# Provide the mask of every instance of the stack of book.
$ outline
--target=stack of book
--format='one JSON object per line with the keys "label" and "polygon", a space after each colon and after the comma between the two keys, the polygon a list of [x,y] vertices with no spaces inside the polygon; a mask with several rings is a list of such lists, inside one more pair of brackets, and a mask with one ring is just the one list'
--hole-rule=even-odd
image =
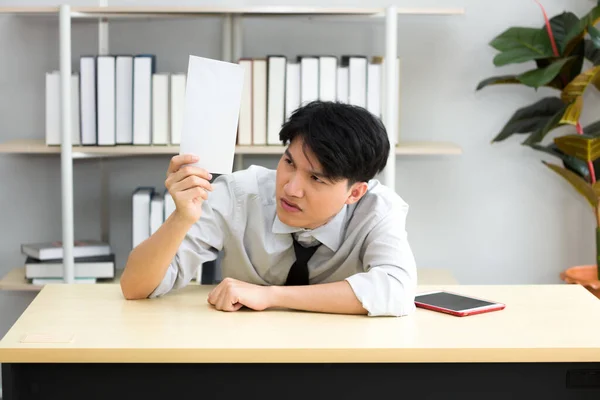
{"label": "stack of book", "polygon": [[[394,90],[385,83],[385,59],[377,55],[370,60],[364,55],[347,55],[340,57],[325,55],[300,55],[294,58],[276,55],[271,55],[264,58],[242,59],[238,62],[246,70],[239,120],[237,145],[280,145],[279,136],[280,128],[296,109],[314,100],[333,101],[364,107],[379,118],[384,118],[385,102],[385,92],[382,88]],[[398,80],[394,95],[399,97],[400,62],[397,58],[395,67]]]}
{"label": "stack of book", "polygon": [[[79,70],[72,77],[71,85],[72,113],[72,144],[79,145],[109,146],[118,145],[180,145],[187,76],[183,73],[157,73],[155,55],[103,55],[80,57]],[[385,59],[379,55],[370,59],[361,55],[348,55],[340,57],[325,55],[299,55],[293,59],[276,55],[270,55],[263,58],[243,58],[237,61],[246,71],[239,118],[237,145],[280,145],[278,134],[281,126],[297,108],[313,100],[336,101],[364,107],[378,117],[384,118],[385,98],[382,88],[391,89],[385,82]],[[60,73],[56,71],[46,74],[46,145],[57,145],[61,144],[60,117]],[[395,88],[399,96],[400,72],[398,58],[396,65],[398,84]]]}
{"label": "stack of book", "polygon": [[[95,283],[100,280],[107,279],[115,279],[115,257],[109,244],[95,240],[81,240],[74,243],[73,251],[74,263],[74,277],[76,283]],[[22,244],[21,251],[26,256],[25,265],[25,278],[34,285],[62,282],[64,274],[63,269],[63,253],[62,242],[48,242],[42,243]]]}
{"label": "stack of book", "polygon": [[[106,146],[117,145],[178,145],[180,141],[186,78],[184,74],[156,73],[156,57],[152,55],[103,55],[80,57],[79,71],[72,76],[71,87],[72,120],[71,124],[73,144]],[[61,145],[60,125],[60,72],[54,71],[46,74],[46,145]]]}
{"label": "stack of book", "polygon": [[158,191],[151,187],[137,187],[133,193],[132,198],[132,247],[134,248],[153,234],[157,230],[176,208],[173,200],[168,191]]}

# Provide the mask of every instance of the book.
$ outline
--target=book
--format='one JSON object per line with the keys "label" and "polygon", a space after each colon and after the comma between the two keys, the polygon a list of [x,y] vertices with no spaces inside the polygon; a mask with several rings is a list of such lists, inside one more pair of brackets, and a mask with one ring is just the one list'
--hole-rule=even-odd
{"label": "book", "polygon": [[150,187],[138,187],[134,192],[132,198],[132,246],[134,248],[145,240],[150,236],[150,227],[151,199],[154,192],[154,189]]}
{"label": "book", "polygon": [[319,100],[324,101],[335,101],[337,96],[337,58],[333,56],[321,56],[319,59]]}
{"label": "book", "polygon": [[164,192],[154,191],[151,197],[150,212],[150,235],[154,234],[160,227],[163,223],[165,218]]}
{"label": "book", "polygon": [[97,145],[97,125],[96,102],[96,58],[93,56],[82,56],[80,59],[80,106],[81,110],[80,114],[81,124],[81,141],[82,145]]}
{"label": "book", "polygon": [[268,80],[267,105],[267,130],[266,141],[268,145],[280,145],[279,133],[284,122],[285,116],[285,101],[286,65],[287,61],[285,57],[272,55],[267,58],[268,68],[267,78]]}
{"label": "book", "polygon": [[300,81],[300,106],[303,106],[311,102],[319,99],[319,58],[315,56],[298,56],[298,60],[300,64],[300,72],[301,76]]}
{"label": "book", "polygon": [[169,136],[169,82],[170,78],[169,74],[163,73],[158,74],[153,74],[152,79],[152,144],[157,145],[167,145],[170,141]]}
{"label": "book", "polygon": [[115,121],[116,101],[115,89],[116,85],[115,76],[115,56],[97,56],[97,67],[96,65],[97,82],[97,145],[116,145]]}
{"label": "book", "polygon": [[292,113],[299,107],[300,103],[300,63],[287,63],[286,78],[286,88],[285,111],[285,118],[286,122],[290,118]]}
{"label": "book", "polygon": [[357,106],[366,108],[367,94],[367,58],[364,56],[348,55],[342,57],[341,63],[343,67],[348,67],[349,78],[348,83],[348,103]]}
{"label": "book", "polygon": [[374,115],[379,118],[381,118],[381,97],[382,99],[381,90],[381,83],[382,79],[381,74],[381,64],[373,63],[368,64],[367,83],[367,109]]}
{"label": "book", "polygon": [[[20,245],[22,253],[30,257],[41,260],[63,259],[63,246],[62,241],[57,241],[53,242],[48,242],[25,244]],[[74,242],[73,253],[73,258],[81,257],[102,256],[111,254],[111,248],[109,244],[98,240],[78,240]]]}
{"label": "book", "polygon": [[152,76],[155,72],[155,57],[151,55],[139,55],[134,57],[133,62],[133,145],[151,145],[152,106]]}
{"label": "book", "polygon": [[[78,257],[74,259],[74,278],[114,278],[115,274],[115,258],[114,254],[104,256],[88,257]],[[63,278],[63,259],[43,260],[39,260],[28,256],[25,261],[25,275],[26,279],[41,278]]]}
{"label": "book", "polygon": [[121,55],[116,57],[116,144],[133,144],[133,56]]}
{"label": "book", "polygon": [[337,69],[337,86],[336,90],[337,94],[337,101],[343,103],[347,104],[349,99],[348,93],[349,77],[349,72],[347,66],[339,66]]}
{"label": "book", "polygon": [[266,59],[254,59],[252,69],[252,140],[252,144],[260,146],[267,144],[267,63]]}

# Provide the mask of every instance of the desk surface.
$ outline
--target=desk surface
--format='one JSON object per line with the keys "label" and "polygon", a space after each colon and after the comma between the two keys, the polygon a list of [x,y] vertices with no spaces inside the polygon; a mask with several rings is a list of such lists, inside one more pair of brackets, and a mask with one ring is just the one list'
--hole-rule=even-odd
{"label": "desk surface", "polygon": [[[46,285],[0,343],[0,362],[324,362],[473,362],[600,361],[600,302],[583,288],[575,285],[519,286],[420,286],[419,291],[444,289],[507,303],[507,308],[502,311],[461,318],[421,309],[409,316],[399,318],[334,315],[274,310],[259,312],[244,310],[229,314],[215,310],[205,301],[210,287],[193,285],[160,298],[149,300],[127,301],[122,298],[119,285]],[[24,337],[31,343],[22,343]]]}

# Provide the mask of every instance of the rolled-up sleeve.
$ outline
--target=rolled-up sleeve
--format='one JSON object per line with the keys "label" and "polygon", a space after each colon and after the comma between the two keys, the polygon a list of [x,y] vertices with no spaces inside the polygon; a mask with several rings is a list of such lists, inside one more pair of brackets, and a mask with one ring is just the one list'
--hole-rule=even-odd
{"label": "rolled-up sleeve", "polygon": [[204,263],[216,260],[219,251],[223,248],[227,220],[232,217],[234,200],[233,192],[227,178],[223,176],[218,178],[212,183],[213,191],[209,193],[208,199],[203,202],[201,218],[190,228],[160,283],[148,297],[153,298],[163,295],[173,290],[185,287],[193,278],[197,276],[198,270]]}
{"label": "rolled-up sleeve", "polygon": [[412,313],[415,309],[414,299],[416,291],[417,279],[416,265],[413,253],[409,244],[405,227],[408,205],[405,204],[396,208],[382,218],[369,233],[365,239],[363,249],[362,264],[365,271],[346,278],[359,300],[370,316],[403,316]]}

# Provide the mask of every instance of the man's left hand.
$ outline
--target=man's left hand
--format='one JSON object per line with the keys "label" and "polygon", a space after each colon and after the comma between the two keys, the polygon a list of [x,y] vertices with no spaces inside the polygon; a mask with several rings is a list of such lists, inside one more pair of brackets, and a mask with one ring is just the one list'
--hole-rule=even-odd
{"label": "man's left hand", "polygon": [[218,310],[225,311],[236,311],[245,306],[253,310],[262,311],[272,306],[271,301],[271,292],[270,287],[251,284],[230,278],[225,278],[220,284],[209,293],[208,302]]}

